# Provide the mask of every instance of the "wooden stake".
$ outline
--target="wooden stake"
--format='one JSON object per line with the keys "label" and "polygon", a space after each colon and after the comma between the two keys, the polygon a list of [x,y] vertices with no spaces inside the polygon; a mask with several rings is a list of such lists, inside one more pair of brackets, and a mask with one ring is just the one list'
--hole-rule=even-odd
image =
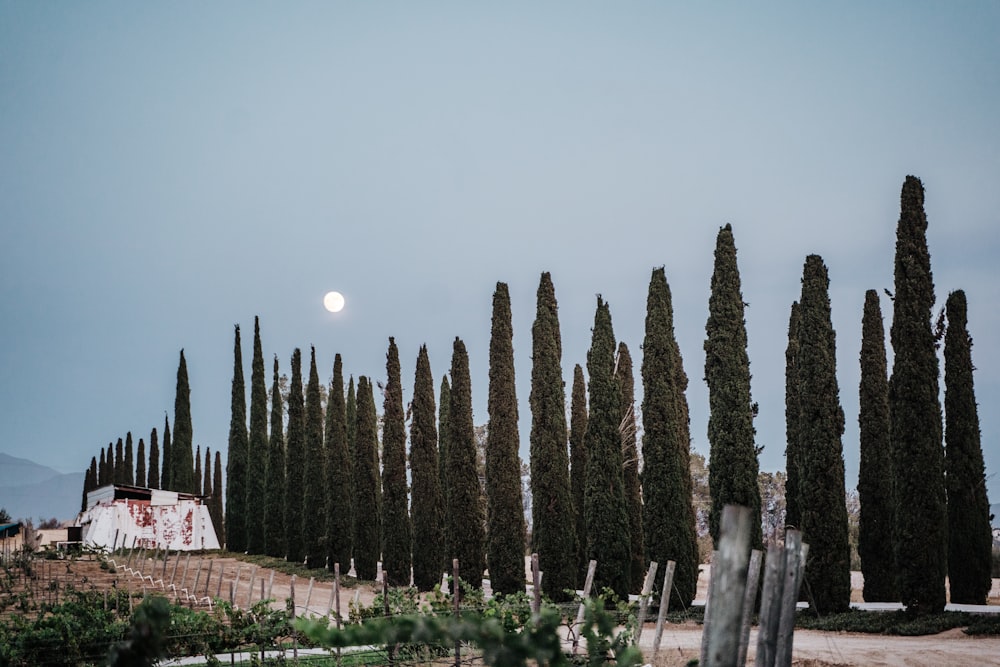
{"label": "wooden stake", "polygon": [[[577,653],[579,645],[579,629],[583,622],[585,611],[585,606],[581,601],[573,628],[573,655]],[[589,598],[596,571],[597,564],[597,560],[590,560],[583,590],[582,595],[584,601]]]}
{"label": "wooden stake", "polygon": [[727,504],[724,508],[720,523],[719,556],[717,566],[713,565],[712,577],[715,582],[711,587],[711,623],[708,629],[708,651],[705,663],[707,667],[724,667],[736,664],[739,648],[740,624],[745,593],[752,517],[750,508]]}
{"label": "wooden stake", "polygon": [[641,591],[641,596],[637,619],[637,626],[635,645],[638,645],[641,637],[646,617],[650,595],[658,566],[657,562],[651,560]]}
{"label": "wooden stake", "polygon": [[765,565],[764,580],[758,628],[757,649],[755,659],[756,667],[774,667],[778,627],[781,610],[781,603],[785,564],[785,557],[783,547],[777,544],[771,544],[768,549]]}
{"label": "wooden stake", "polygon": [[655,662],[662,636],[662,632],[666,614],[668,609],[676,563],[670,559],[667,563],[661,594],[660,604],[657,619],[653,645],[653,662]]}
{"label": "wooden stake", "polygon": [[751,552],[742,612],[740,638],[737,659],[737,664],[741,667],[745,666],[748,650],[749,636],[753,614],[757,596],[762,556],[762,551],[753,549]]}

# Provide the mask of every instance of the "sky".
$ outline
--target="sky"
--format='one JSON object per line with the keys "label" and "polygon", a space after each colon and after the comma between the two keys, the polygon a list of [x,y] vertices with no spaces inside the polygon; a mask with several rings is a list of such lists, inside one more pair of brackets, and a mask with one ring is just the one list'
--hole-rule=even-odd
{"label": "sky", "polygon": [[[334,354],[342,354],[346,374],[384,379],[388,337],[399,344],[405,400],[410,400],[418,348],[426,343],[437,382],[448,371],[455,336],[469,348],[475,424],[485,424],[492,294],[499,280],[510,285],[523,458],[528,456],[531,329],[540,274],[551,271],[558,301],[567,389],[575,364],[585,365],[598,293],[609,302],[617,339],[627,342],[639,368],[650,271],[663,265],[673,294],[676,332],[688,377],[693,448],[708,456],[703,346],[716,234],[732,223],[743,289],[761,469],[784,469],[784,357],[790,304],[798,298],[804,257],[819,253],[828,265],[841,401],[847,418],[843,444],[848,490],[858,484],[858,352],[865,290],[879,290],[887,335],[900,190],[906,174],[918,175],[926,186],[927,235],[939,308],[953,289],[966,290],[990,500],[1000,502],[1000,126],[1000,3],[876,2],[872,3],[519,3],[233,3],[1,3],[0,13],[0,450],[66,471],[83,471],[101,447],[131,431],[136,441],[172,418],[179,351],[188,359],[195,444],[225,451],[229,429],[234,325],[241,326],[248,386],[254,316],[259,316],[268,376],[274,355],[287,374],[293,349],[315,347],[321,380],[330,381]],[[325,312],[321,297],[331,289],[346,295],[342,313]]]}

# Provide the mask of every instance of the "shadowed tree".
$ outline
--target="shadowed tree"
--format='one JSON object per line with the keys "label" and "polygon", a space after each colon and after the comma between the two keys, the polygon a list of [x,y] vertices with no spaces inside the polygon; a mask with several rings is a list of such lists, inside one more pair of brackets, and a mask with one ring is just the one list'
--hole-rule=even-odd
{"label": "shadowed tree", "polygon": [[487,499],[487,559],[492,589],[497,593],[510,594],[525,591],[524,555],[526,530],[521,493],[517,399],[516,395],[510,300],[508,286],[498,281],[494,295],[490,355],[488,407],[489,421],[485,455],[485,487]]}
{"label": "shadowed tree", "polygon": [[123,438],[118,438],[115,448],[114,461],[114,482],[117,484],[124,484],[126,477],[124,473],[124,453]]}
{"label": "shadowed tree", "polygon": [[627,345],[623,342],[619,342],[615,370],[615,378],[620,389],[621,403],[619,428],[623,461],[623,473],[624,493],[628,517],[631,546],[630,571],[630,592],[637,594],[641,592],[645,571],[645,560],[642,518],[642,501],[638,467],[639,461],[636,439],[637,426],[635,412],[633,362]]}
{"label": "shadowed tree", "polygon": [[647,559],[659,563],[663,573],[668,560],[676,562],[671,602],[684,608],[690,605],[696,594],[699,564],[690,459],[690,431],[686,393],[688,380],[674,332],[672,298],[663,267],[653,269],[648,291],[641,373],[643,384],[643,437],[642,442],[644,465],[642,477],[644,539]]}
{"label": "shadowed tree", "polygon": [[893,538],[896,558],[898,593],[907,611],[914,614],[937,613],[943,610],[946,602],[945,579],[947,572],[947,516],[941,412],[938,381],[939,369],[931,318],[935,297],[926,238],[927,221],[924,209],[924,190],[919,179],[908,175],[901,190],[901,210],[897,233],[894,275],[895,280],[894,313],[890,334],[894,355],[889,398],[895,486],[895,530]]}
{"label": "shadowed tree", "polygon": [[183,350],[181,350],[177,378],[177,386],[175,400],[175,415],[173,437],[171,448],[173,463],[171,467],[171,478],[174,490],[184,493],[196,493],[197,487],[194,478],[193,443],[193,433],[190,398],[190,392],[187,368]]}
{"label": "shadowed tree", "polygon": [[798,359],[798,334],[800,314],[799,304],[796,300],[791,306],[788,330],[788,341],[785,353],[785,373],[786,471],[785,491],[786,507],[785,525],[801,529],[801,517],[799,483],[799,412]]}
{"label": "shadowed tree", "polygon": [[146,453],[144,440],[140,438],[137,446],[135,484],[141,487],[147,487],[146,462]]}
{"label": "shadowed tree", "polygon": [[367,377],[361,376],[358,383],[357,394],[356,456],[353,467],[356,510],[354,517],[353,557],[357,578],[361,580],[374,580],[377,572],[377,564],[380,554],[380,532],[381,496],[379,484],[379,464],[378,455],[377,420],[372,387]]}
{"label": "shadowed tree", "polygon": [[627,506],[624,491],[622,451],[619,427],[621,420],[621,390],[614,375],[615,359],[615,343],[609,307],[599,295],[591,345],[587,358],[587,368],[590,381],[588,424],[586,444],[589,455],[585,493],[585,513],[588,532],[588,556],[599,563],[594,580],[595,589],[611,588],[619,597],[626,598],[630,589],[631,544]]}
{"label": "shadowed tree", "polygon": [[351,497],[351,532],[352,554],[354,547],[354,528],[359,510],[353,485],[355,478],[354,463],[357,459],[356,444],[357,423],[358,419],[356,389],[353,374],[349,378],[345,410],[348,450],[352,464],[351,473],[352,492]]}
{"label": "shadowed tree", "polygon": [[759,550],[762,545],[762,529],[759,521],[761,506],[758,479],[759,468],[753,422],[757,405],[751,402],[750,377],[743,299],[731,225],[727,224],[718,233],[704,348],[706,354],[705,377],[709,392],[709,408],[708,438],[710,445],[709,480],[711,496],[709,530],[717,546],[719,535],[719,521],[724,505],[731,504],[749,507],[754,517],[750,547]]}
{"label": "shadowed tree", "polygon": [[281,558],[286,555],[284,523],[285,519],[284,507],[286,491],[285,484],[285,452],[283,418],[283,404],[280,390],[279,363],[276,355],[273,361],[273,379],[271,391],[271,418],[265,486],[265,511],[263,517],[263,532],[265,536],[264,548],[267,555],[272,557]]}
{"label": "shadowed tree", "polygon": [[211,500],[213,494],[212,485],[212,474],[210,448],[206,446],[203,471],[204,469],[201,494],[205,497],[207,501]]}
{"label": "shadowed tree", "polygon": [[351,507],[352,485],[351,472],[352,464],[347,437],[346,410],[342,362],[341,355],[336,353],[333,369],[332,381],[327,402],[326,423],[327,485],[328,494],[327,503],[328,568],[333,571],[335,563],[340,563],[345,575],[349,568],[351,553],[352,523]]}
{"label": "shadowed tree", "polygon": [[286,456],[285,497],[285,521],[284,525],[287,561],[294,563],[302,563],[305,558],[305,545],[302,532],[304,501],[304,468],[306,464],[305,440],[306,421],[301,372],[301,351],[297,347],[293,352],[291,363],[292,373],[288,401],[288,422]]}
{"label": "shadowed tree", "polygon": [[164,490],[172,490],[171,474],[170,474],[173,463],[172,455],[171,438],[168,416],[165,413],[164,424],[164,432],[162,454],[162,464],[161,487]]}
{"label": "shadowed tree", "polygon": [[437,444],[436,411],[433,380],[426,345],[422,345],[418,355],[415,375],[410,427],[410,459],[412,483],[412,518],[414,535],[419,538],[414,541],[413,554],[413,584],[421,591],[430,591],[440,581],[443,561],[445,557],[443,500],[441,490]]}
{"label": "shadowed tree", "polygon": [[538,553],[540,569],[546,573],[542,580],[542,591],[556,602],[567,601],[565,590],[575,590],[577,574],[575,523],[567,518],[573,517],[573,503],[570,483],[564,386],[561,363],[562,353],[557,301],[550,273],[543,271],[537,293],[536,316],[532,329],[532,366],[530,400],[532,423],[530,435],[530,459],[532,503],[532,533],[533,551]]}
{"label": "shadowed tree", "polygon": [[948,506],[948,553],[951,603],[985,605],[991,586],[992,537],[990,509],[985,482],[985,471],[977,406],[975,397],[971,356],[972,341],[967,329],[967,305],[964,290],[951,292],[947,300],[947,331],[945,339],[945,429]]}
{"label": "shadowed tree", "polygon": [[315,347],[311,347],[310,367],[305,400],[305,443],[303,504],[300,525],[302,531],[307,568],[312,569],[325,566],[327,549],[325,537],[326,527],[327,480],[326,475],[326,453],[324,449],[324,426],[321,390],[316,363]]}
{"label": "shadowed tree", "polygon": [[840,404],[836,368],[836,342],[831,316],[827,267],[819,255],[808,255],[803,271],[798,334],[799,442],[797,466],[800,478],[799,495],[801,504],[802,540],[810,545],[808,569],[810,602],[819,613],[837,613],[849,610],[851,589],[850,570],[850,552],[846,503],[842,438],[844,427],[844,415]]}
{"label": "shadowed tree", "polygon": [[412,560],[412,529],[409,517],[406,466],[406,443],[405,422],[398,351],[394,338],[390,337],[386,360],[387,381],[384,392],[383,411],[382,505],[381,538],[383,554],[383,568],[388,574],[388,583],[395,586],[406,586],[410,584]]}
{"label": "shadowed tree", "polygon": [[859,420],[860,463],[858,489],[860,505],[858,549],[864,581],[863,595],[866,602],[893,602],[898,600],[895,577],[896,573],[892,543],[893,521],[893,496],[886,350],[883,320],[877,292],[872,289],[866,292],[862,326],[862,341],[860,357]]}
{"label": "shadowed tree", "polygon": [[135,468],[133,441],[130,430],[126,435],[125,450],[125,455],[122,470],[123,476],[122,483],[129,485],[135,485],[135,478],[134,474]]}
{"label": "shadowed tree", "polygon": [[239,324],[235,328],[233,377],[231,389],[231,418],[228,443],[226,484],[225,520],[228,550],[239,553],[247,551],[247,529],[250,522],[247,515],[247,460],[249,447],[246,420],[246,402],[242,358],[242,352]]}
{"label": "shadowed tree", "polygon": [[103,487],[110,483],[110,476],[108,471],[108,467],[106,463],[105,451],[102,447],[100,451],[98,471],[98,478],[97,482],[99,487]]}
{"label": "shadowed tree", "polygon": [[577,363],[574,368],[571,402],[569,438],[570,448],[570,477],[575,529],[577,572],[576,588],[583,587],[588,566],[587,547],[587,536],[584,506],[587,454],[585,439],[587,424],[587,401],[586,386],[582,367]]}
{"label": "shadowed tree", "polygon": [[87,510],[87,501],[88,493],[96,489],[98,481],[98,465],[96,457],[92,457],[90,465],[86,470],[81,503],[81,512]]}
{"label": "shadowed tree", "polygon": [[225,526],[223,518],[223,493],[221,453],[217,451],[215,454],[212,494],[210,505],[210,515],[212,518],[220,545],[225,544],[226,540]]}
{"label": "shadowed tree", "polygon": [[451,560],[449,555],[453,552],[449,542],[450,532],[447,522],[447,513],[449,506],[448,445],[450,435],[449,416],[451,397],[451,390],[448,376],[444,375],[440,386],[439,403],[438,439],[439,475],[442,496],[444,543],[444,560],[441,566],[445,572],[451,572]]}
{"label": "shadowed tree", "polygon": [[447,469],[449,488],[447,519],[448,543],[453,558],[459,559],[459,577],[474,588],[481,588],[484,567],[483,526],[479,510],[481,490],[476,461],[476,443],[474,430],[468,355],[464,343],[456,337],[453,346],[449,416],[448,420],[449,432],[447,452]]}
{"label": "shadowed tree", "polygon": [[195,466],[194,471],[194,478],[197,483],[197,488],[196,493],[200,493],[202,489],[202,476],[201,459],[200,444],[196,448],[194,459]]}
{"label": "shadowed tree", "polygon": [[266,512],[266,467],[269,456],[268,437],[267,390],[259,324],[259,318],[255,316],[253,350],[251,370],[251,389],[248,448],[245,464],[245,485],[246,489],[245,514],[246,525],[245,534],[247,552],[253,554],[264,554],[266,537],[260,523]]}
{"label": "shadowed tree", "polygon": [[150,437],[149,458],[149,463],[147,475],[147,484],[149,488],[157,489],[161,488],[160,471],[160,453],[158,443],[158,435],[155,426],[151,431]]}

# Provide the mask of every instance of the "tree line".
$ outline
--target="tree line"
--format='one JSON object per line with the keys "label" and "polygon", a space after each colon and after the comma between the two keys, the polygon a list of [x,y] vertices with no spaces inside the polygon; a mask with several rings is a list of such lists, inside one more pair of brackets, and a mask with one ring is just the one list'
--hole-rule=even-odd
{"label": "tree line", "polygon": [[[688,378],[674,332],[672,297],[663,266],[650,275],[639,378],[643,385],[640,439],[631,351],[614,336],[610,305],[598,295],[586,367],[574,365],[568,419],[557,299],[550,273],[540,275],[532,334],[530,458],[531,530],[528,544],[521,484],[510,299],[507,284],[498,281],[493,298],[484,476],[478,472],[468,352],[458,337],[437,394],[426,345],[419,350],[409,402],[403,397],[399,352],[393,337],[388,338],[385,386],[366,376],[344,378],[342,356],[336,354],[330,387],[321,386],[313,347],[304,380],[301,349],[294,350],[286,399],[276,355],[272,367],[270,418],[259,322],[255,317],[248,420],[239,326],[235,328],[232,404],[225,495],[224,536],[226,549],[282,557],[315,568],[353,563],[359,579],[373,579],[380,560],[392,584],[432,588],[458,557],[462,578],[477,587],[487,567],[494,592],[523,591],[525,552],[538,552],[545,594],[558,601],[580,586],[589,560],[599,561],[595,584],[623,595],[638,590],[648,561],[676,561],[672,600],[687,606],[695,596],[699,561],[692,491]],[[910,175],[903,184],[896,246],[892,328],[893,368],[889,374],[878,292],[866,292],[860,359],[860,555],[867,601],[901,601],[913,612],[939,611],[945,604],[944,576],[950,576],[952,601],[983,604],[988,593],[991,539],[964,292],[953,291],[936,323],[921,181]],[[845,416],[840,405],[827,267],[820,255],[805,257],[799,299],[791,305],[786,353],[786,525],[800,529],[811,548],[806,572],[808,600],[821,612],[845,610],[850,603],[850,555],[842,440]],[[743,299],[732,225],[726,224],[717,235],[704,349],[704,376],[709,392],[708,532],[717,540],[722,506],[737,503],[761,514],[758,461]],[[84,491],[112,482],[192,491],[198,474],[191,462],[191,428],[186,369],[182,350],[178,377],[173,444],[165,423],[162,474],[158,481],[156,431],[152,431],[147,475],[142,439],[133,480],[131,436],[92,461]],[[221,504],[221,461],[216,452],[214,485],[209,487],[207,449],[203,493]],[[938,347],[944,342],[945,419],[938,398]],[[762,527],[757,521],[750,545],[762,546]],[[375,384],[382,390],[381,428],[376,408]]]}

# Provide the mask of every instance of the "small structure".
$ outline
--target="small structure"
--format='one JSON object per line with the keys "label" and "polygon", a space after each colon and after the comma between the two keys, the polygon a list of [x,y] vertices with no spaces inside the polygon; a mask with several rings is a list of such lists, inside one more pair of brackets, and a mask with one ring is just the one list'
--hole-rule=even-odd
{"label": "small structure", "polygon": [[87,509],[80,514],[75,523],[82,528],[82,541],[87,546],[112,549],[118,547],[164,548],[177,551],[220,549],[215,529],[207,506],[201,496],[190,494],[124,485],[108,485],[89,492],[87,496]]}

